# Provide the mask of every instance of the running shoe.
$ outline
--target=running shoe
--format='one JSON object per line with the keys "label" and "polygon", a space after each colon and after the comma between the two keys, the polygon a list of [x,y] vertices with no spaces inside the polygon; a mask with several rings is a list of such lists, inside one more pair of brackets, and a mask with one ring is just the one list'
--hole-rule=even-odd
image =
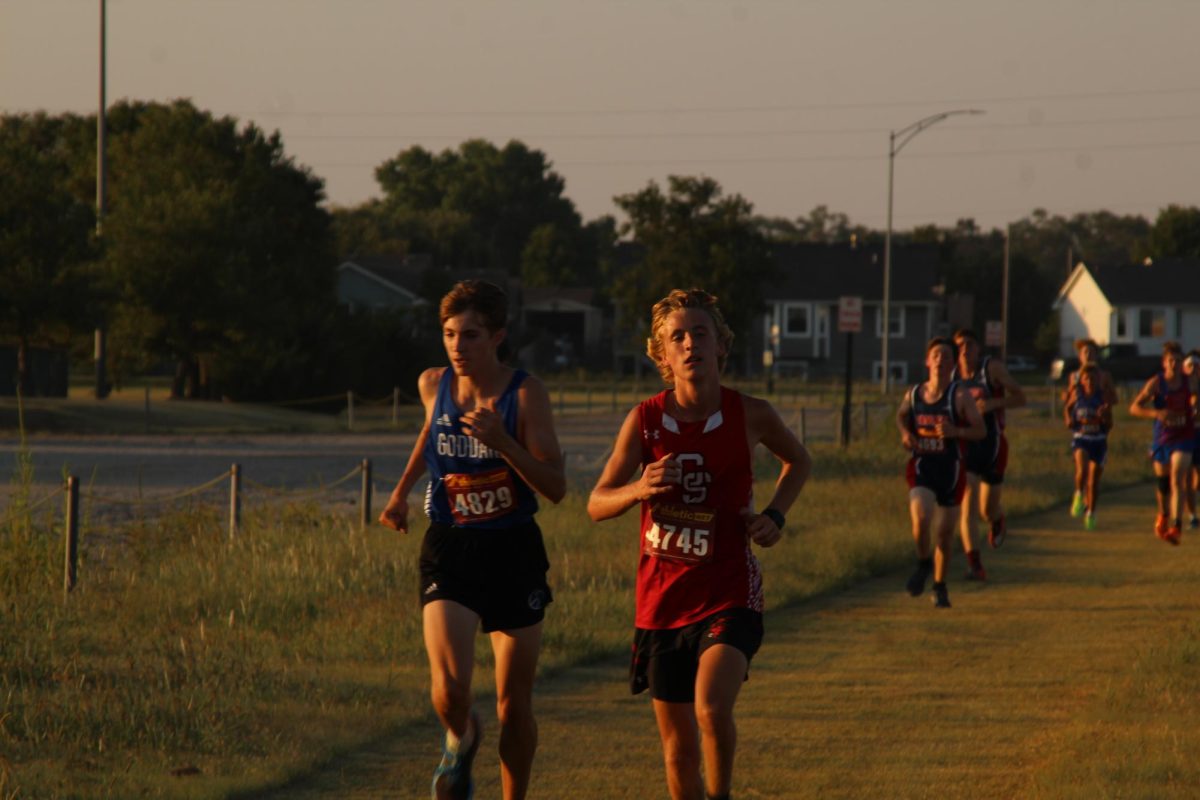
{"label": "running shoe", "polygon": [[999,548],[1005,540],[1007,535],[1006,522],[1006,515],[1001,515],[998,519],[991,521],[988,539],[989,543],[992,548]]}
{"label": "running shoe", "polygon": [[933,585],[934,592],[933,601],[934,606],[938,608],[950,608],[951,606],[946,585],[944,582],[940,583],[935,582]]}
{"label": "running shoe", "polygon": [[1156,514],[1155,533],[1160,539],[1164,539],[1169,529],[1169,520],[1166,514]]}
{"label": "running shoe", "polygon": [[432,800],[470,800],[473,796],[473,781],[471,777],[471,767],[482,737],[482,733],[477,714],[472,710],[471,719],[474,734],[471,744],[464,752],[452,753],[444,744],[442,759],[434,774],[432,786]]}
{"label": "running shoe", "polygon": [[987,580],[987,574],[982,564],[980,555],[978,551],[974,550],[966,554],[968,568],[964,577],[967,580],[981,581],[982,582]]}
{"label": "running shoe", "polygon": [[1197,516],[1193,515],[1190,519],[1189,524],[1189,528],[1194,529],[1200,528],[1200,520]]}
{"label": "running shoe", "polygon": [[1081,492],[1076,491],[1074,494],[1073,501],[1070,510],[1071,517],[1078,517],[1082,516],[1085,510],[1085,502]]}
{"label": "running shoe", "polygon": [[1089,513],[1085,516],[1084,525],[1086,531],[1095,531],[1097,526],[1095,515]]}
{"label": "running shoe", "polygon": [[1181,528],[1178,523],[1169,528],[1167,532],[1164,536],[1164,540],[1175,546],[1180,544],[1182,533]]}
{"label": "running shoe", "polygon": [[930,571],[929,567],[924,564],[918,564],[917,568],[907,581],[906,585],[906,589],[911,596],[916,597],[921,595],[925,590],[925,585]]}

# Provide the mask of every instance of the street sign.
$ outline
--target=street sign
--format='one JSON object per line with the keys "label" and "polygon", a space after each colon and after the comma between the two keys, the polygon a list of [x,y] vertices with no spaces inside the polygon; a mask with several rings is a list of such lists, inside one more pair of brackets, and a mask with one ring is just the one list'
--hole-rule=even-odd
{"label": "street sign", "polygon": [[839,333],[862,333],[862,296],[841,296],[839,300],[838,309],[837,328]]}
{"label": "street sign", "polygon": [[985,326],[985,346],[995,347],[999,347],[1003,345],[1003,322],[996,320],[987,320]]}

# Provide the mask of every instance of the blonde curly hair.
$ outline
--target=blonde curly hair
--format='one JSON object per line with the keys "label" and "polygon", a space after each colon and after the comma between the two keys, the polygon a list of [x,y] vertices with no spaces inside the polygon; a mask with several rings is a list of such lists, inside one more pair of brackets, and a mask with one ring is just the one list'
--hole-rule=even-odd
{"label": "blonde curly hair", "polygon": [[674,385],[673,372],[664,359],[664,348],[660,334],[668,316],[676,311],[691,308],[697,308],[706,311],[712,319],[720,351],[718,363],[719,371],[723,372],[734,336],[732,331],[725,321],[717,305],[717,297],[699,288],[694,288],[687,290],[675,289],[653,306],[650,335],[647,340],[646,354],[653,360],[666,384]]}

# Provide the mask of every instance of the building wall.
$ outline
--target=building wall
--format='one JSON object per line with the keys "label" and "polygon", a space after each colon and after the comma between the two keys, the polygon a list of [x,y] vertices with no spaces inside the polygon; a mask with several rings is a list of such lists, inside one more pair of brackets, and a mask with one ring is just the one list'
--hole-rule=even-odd
{"label": "building wall", "polygon": [[1065,357],[1073,355],[1073,343],[1076,339],[1091,338],[1101,345],[1107,344],[1114,339],[1115,325],[1111,305],[1089,273],[1084,270],[1079,278],[1071,288],[1060,307],[1060,338],[1059,353]]}

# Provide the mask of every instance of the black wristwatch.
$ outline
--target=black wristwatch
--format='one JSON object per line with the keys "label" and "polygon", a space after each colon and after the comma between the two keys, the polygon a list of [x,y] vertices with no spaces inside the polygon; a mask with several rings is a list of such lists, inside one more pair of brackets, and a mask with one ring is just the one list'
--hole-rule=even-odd
{"label": "black wristwatch", "polygon": [[778,529],[782,531],[785,523],[785,517],[781,512],[773,508],[767,507],[761,513],[762,515],[767,517],[773,521]]}

